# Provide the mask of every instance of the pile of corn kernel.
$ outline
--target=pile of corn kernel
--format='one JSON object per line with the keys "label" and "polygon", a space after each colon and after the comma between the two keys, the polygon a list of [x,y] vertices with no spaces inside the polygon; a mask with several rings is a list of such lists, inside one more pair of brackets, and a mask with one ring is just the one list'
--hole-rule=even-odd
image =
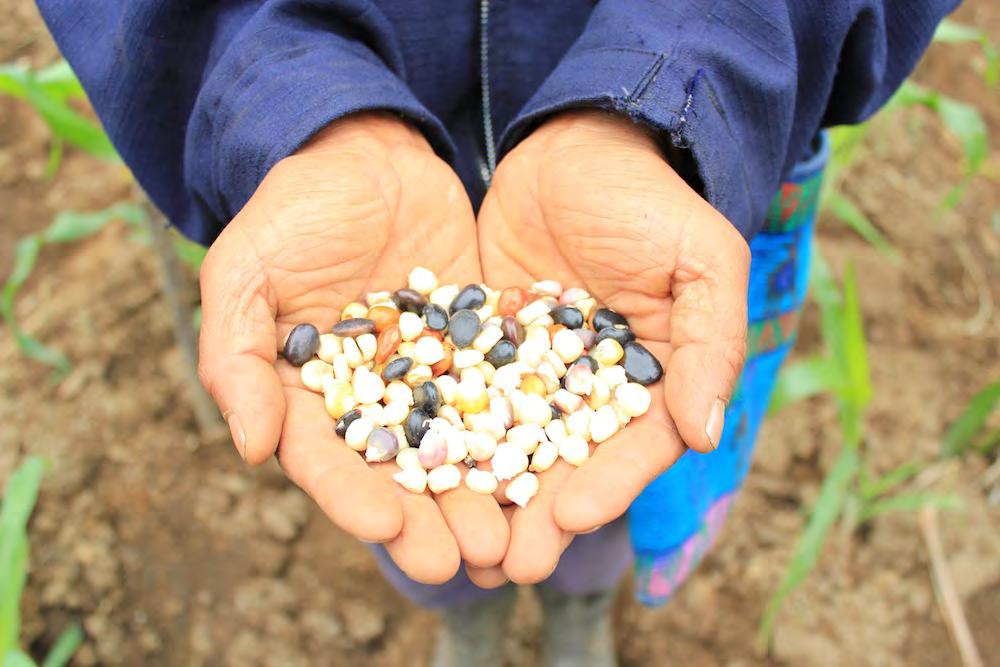
{"label": "pile of corn kernel", "polygon": [[601,444],[649,409],[651,397],[646,386],[662,378],[661,364],[637,341],[624,317],[597,304],[587,291],[549,280],[534,283],[529,290],[513,286],[499,291],[482,284],[442,285],[431,271],[419,267],[410,271],[407,288],[366,294],[365,303],[350,303],[330,332],[322,334],[311,323],[295,326],[284,343],[283,357],[301,369],[301,379],[306,388],[324,395],[326,408],[347,446],[363,454],[368,462],[395,462],[399,468],[393,479],[413,493],[442,493],[463,484],[476,493],[495,494],[500,481],[507,481],[505,497],[523,508],[539,489],[537,474],[552,466],[560,458],[577,467],[589,459],[591,443]]}

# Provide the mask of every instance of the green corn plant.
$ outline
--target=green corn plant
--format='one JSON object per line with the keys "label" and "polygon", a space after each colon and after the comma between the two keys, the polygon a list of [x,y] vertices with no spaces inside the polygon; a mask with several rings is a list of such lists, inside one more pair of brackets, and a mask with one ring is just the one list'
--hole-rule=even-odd
{"label": "green corn plant", "polygon": [[960,456],[972,451],[988,454],[996,452],[1000,443],[1000,428],[992,429],[988,428],[988,420],[1000,407],[1000,379],[993,383],[972,397],[961,415],[950,427],[946,433],[942,449],[942,455],[948,457]]}
{"label": "green corn plant", "polygon": [[927,505],[958,511],[962,506],[959,498],[938,494],[900,491],[901,487],[927,465],[922,463],[909,463],[877,478],[868,472],[862,447],[864,432],[864,415],[873,393],[870,377],[867,347],[853,268],[848,264],[842,286],[838,285],[818,248],[814,247],[811,281],[812,294],[820,309],[823,352],[786,366],[779,375],[769,412],[773,413],[796,401],[819,395],[831,395],[836,402],[841,436],[841,448],[830,471],[825,477],[785,574],[767,604],[758,629],[757,642],[762,651],[768,645],[778,613],[787,597],[803,583],[818,560],[829,534],[838,521],[843,521],[845,533],[884,513],[914,510]]}
{"label": "green corn plant", "polygon": [[22,237],[16,245],[12,271],[7,278],[0,293],[0,314],[13,335],[16,343],[23,354],[54,369],[53,379],[58,380],[71,370],[72,364],[64,353],[43,343],[23,330],[15,315],[15,299],[20,289],[31,275],[41,251],[46,245],[73,243],[97,233],[108,224],[117,220],[123,220],[134,226],[140,226],[146,223],[146,213],[139,205],[128,202],[120,202],[100,211],[85,213],[67,211],[59,214],[43,232]]}
{"label": "green corn plant", "polygon": [[[0,93],[28,102],[46,122],[52,135],[48,172],[54,174],[61,160],[64,145],[68,144],[102,160],[120,163],[119,157],[101,126],[88,118],[73,106],[87,104],[84,90],[67,62],[61,60],[52,65],[37,71],[16,65],[0,65]],[[36,265],[40,251],[45,245],[73,243],[94,235],[112,221],[122,220],[131,225],[133,240],[148,244],[148,217],[141,206],[125,200],[102,210],[89,212],[62,211],[44,232],[23,237],[16,245],[13,267],[4,284],[0,296],[0,314],[11,331],[20,350],[26,356],[54,368],[53,379],[57,381],[71,371],[72,365],[64,353],[46,345],[23,330],[17,321],[14,308],[16,296]],[[175,251],[182,260],[197,271],[208,249],[183,238],[174,231],[172,237]],[[194,322],[200,321],[200,314],[196,312]]]}
{"label": "green corn plant", "polygon": [[[20,649],[18,644],[21,624],[20,601],[26,583],[29,551],[27,525],[37,499],[38,492],[45,467],[44,461],[37,457],[29,457],[11,475],[6,485],[0,510],[0,667],[35,667],[36,663],[29,655]],[[83,634],[79,625],[74,623],[61,634],[42,663],[42,667],[61,667],[67,663],[83,640]]]}
{"label": "green corn plant", "polygon": [[[878,120],[855,125],[834,128],[829,132],[832,150],[820,196],[820,208],[850,228],[895,264],[900,262],[899,252],[884,236],[860,208],[842,192],[844,178],[854,163],[860,158],[865,141],[879,122],[884,122],[902,109],[918,106],[923,106],[935,112],[945,129],[960,141],[965,163],[965,172],[960,181],[947,192],[941,203],[941,211],[950,210],[959,204],[970,182],[982,169],[989,149],[987,126],[980,112],[974,107],[934,90],[907,80],[879,113]],[[980,44],[986,60],[985,80],[988,86],[995,86],[1000,75],[1000,57],[986,34],[981,30],[947,20],[941,23],[934,36],[934,41],[942,43],[976,42]]]}

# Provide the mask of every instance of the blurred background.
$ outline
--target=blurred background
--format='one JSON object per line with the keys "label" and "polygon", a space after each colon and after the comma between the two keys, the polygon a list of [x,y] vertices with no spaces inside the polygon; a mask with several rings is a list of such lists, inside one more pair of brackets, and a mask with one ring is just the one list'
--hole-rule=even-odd
{"label": "blurred background", "polygon": [[[245,469],[192,380],[191,338],[198,325],[196,268],[204,251],[169,233],[144,202],[101,131],[30,0],[0,0],[0,484],[7,485],[0,516],[0,664],[31,657],[46,665],[424,665],[434,638],[435,619],[403,601],[381,580],[364,547],[334,529],[274,465]],[[908,665],[1000,664],[1000,276],[1000,3],[970,0],[944,26],[910,81],[879,116],[863,126],[834,131],[835,158],[824,189],[812,289],[793,363],[784,370],[748,482],[717,547],[669,606],[655,612],[638,607],[624,589],[614,613],[619,653],[623,665]],[[508,640],[512,665],[535,665],[539,614],[531,595],[522,590]]]}

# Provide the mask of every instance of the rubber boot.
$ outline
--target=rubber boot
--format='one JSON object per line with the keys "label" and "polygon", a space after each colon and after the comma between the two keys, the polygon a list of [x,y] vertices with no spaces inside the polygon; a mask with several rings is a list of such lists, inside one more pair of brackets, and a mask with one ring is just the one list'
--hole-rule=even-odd
{"label": "rubber boot", "polygon": [[538,590],[544,616],[542,631],[542,664],[546,667],[614,667],[616,662],[610,612],[616,591],[612,590],[576,595],[565,594],[542,587]]}
{"label": "rubber boot", "polygon": [[516,599],[516,587],[508,585],[495,594],[481,600],[466,604],[447,607],[441,612],[442,623],[436,647],[430,663],[431,667],[504,667],[504,640],[511,611]]}

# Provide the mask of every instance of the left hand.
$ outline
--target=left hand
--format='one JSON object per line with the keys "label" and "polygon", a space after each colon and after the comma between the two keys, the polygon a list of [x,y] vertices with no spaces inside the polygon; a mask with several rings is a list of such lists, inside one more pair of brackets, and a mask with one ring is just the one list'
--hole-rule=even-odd
{"label": "left hand", "polygon": [[525,509],[510,510],[511,540],[502,568],[469,572],[480,585],[499,585],[505,576],[520,584],[545,580],[576,533],[587,532],[620,516],[646,485],[675,462],[688,446],[702,452],[714,450],[721,436],[724,409],[744,362],[749,248],[735,228],[672,170],[650,134],[627,119],[596,110],[564,113],[546,122],[507,155],[499,166],[478,217],[479,246],[485,283],[497,288],[553,278],[565,285],[585,287],[600,303],[626,316],[638,339],[659,359],[665,370],[664,381],[650,387],[653,397],[650,411],[594,450],[592,458],[578,469],[561,460],[540,476],[540,492]]}

